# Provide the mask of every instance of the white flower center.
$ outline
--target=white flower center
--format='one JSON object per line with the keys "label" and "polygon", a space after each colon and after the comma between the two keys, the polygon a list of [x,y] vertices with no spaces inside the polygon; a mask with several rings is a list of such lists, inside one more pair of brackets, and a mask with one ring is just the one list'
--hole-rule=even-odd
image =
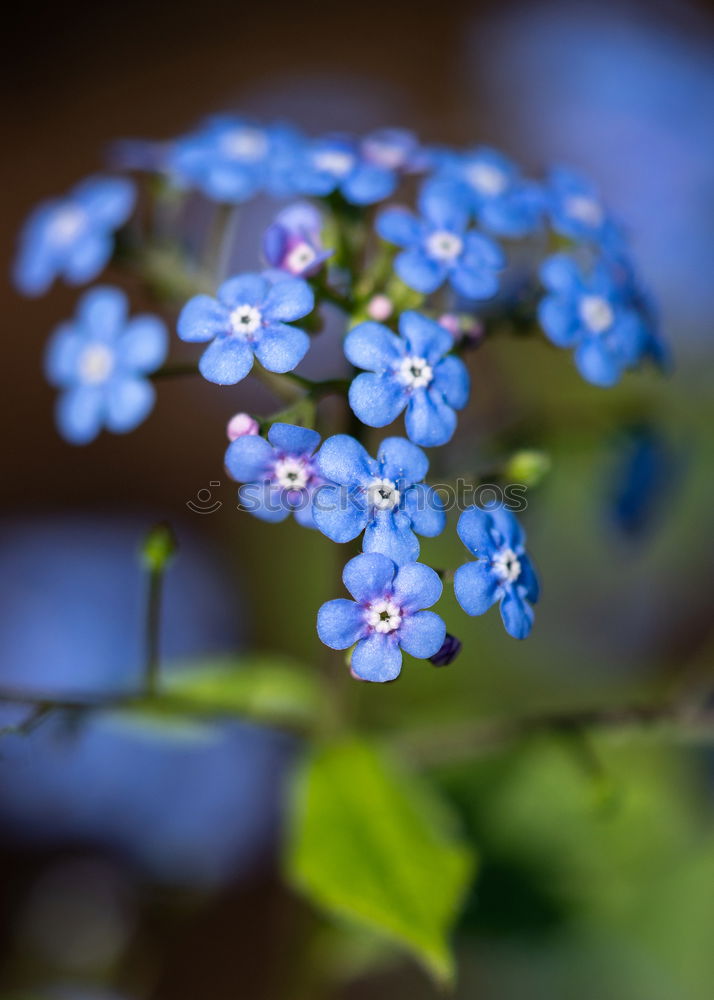
{"label": "white flower center", "polygon": [[229,318],[231,329],[234,334],[248,337],[254,333],[261,325],[262,316],[260,312],[256,307],[246,304],[241,304],[231,311]]}
{"label": "white flower center", "polygon": [[113,370],[115,362],[114,352],[106,345],[101,343],[96,343],[87,347],[81,354],[78,365],[80,380],[86,384],[96,385],[105,381]]}
{"label": "white flower center", "polygon": [[372,481],[367,490],[367,498],[369,504],[379,510],[392,510],[399,504],[400,498],[400,493],[393,481],[385,478],[379,478]]}
{"label": "white flower center", "polygon": [[220,138],[220,149],[225,156],[231,159],[249,162],[258,161],[266,155],[268,143],[267,138],[261,130],[252,128],[240,128],[229,131]]}
{"label": "white flower center", "polygon": [[601,296],[587,295],[581,298],[579,305],[579,313],[583,323],[591,332],[598,334],[603,332],[613,325],[614,317],[614,312],[609,302]]}
{"label": "white flower center", "polygon": [[495,196],[500,194],[507,188],[508,180],[504,172],[491,164],[477,162],[468,166],[465,173],[468,183],[483,195]]}
{"label": "white flower center", "polygon": [[597,227],[603,222],[603,210],[597,201],[589,197],[581,195],[573,195],[566,198],[564,205],[566,214],[571,218],[581,222],[590,227]]}
{"label": "white flower center", "polygon": [[313,158],[314,166],[319,170],[330,174],[339,178],[345,177],[352,169],[354,165],[355,159],[354,155],[346,151],[336,150],[324,150],[314,153]]}
{"label": "white flower center", "polygon": [[407,356],[400,362],[397,374],[399,379],[404,385],[414,389],[423,388],[430,384],[433,378],[433,370],[425,358],[416,356]]}
{"label": "white flower center", "polygon": [[300,242],[292,248],[286,256],[284,263],[285,269],[296,275],[300,274],[313,263],[317,255],[315,250],[308,244],[304,242]]}
{"label": "white flower center", "polygon": [[451,232],[444,230],[439,230],[430,234],[426,242],[426,248],[429,256],[438,260],[449,261],[454,259],[460,255],[463,247],[463,242],[459,236]]}
{"label": "white flower center", "polygon": [[391,599],[382,599],[373,602],[367,606],[365,615],[367,624],[378,633],[388,633],[396,630],[401,625],[401,609]]}
{"label": "white flower center", "polygon": [[493,561],[492,565],[495,572],[503,582],[513,583],[517,580],[521,572],[521,564],[515,552],[509,548],[503,548],[496,556]]}
{"label": "white flower center", "polygon": [[300,490],[306,487],[310,477],[310,469],[304,459],[292,456],[288,456],[276,462],[274,469],[275,480],[282,489],[291,490]]}
{"label": "white flower center", "polygon": [[63,245],[71,243],[83,228],[86,221],[86,213],[76,206],[68,205],[57,212],[51,220],[49,234],[51,241]]}

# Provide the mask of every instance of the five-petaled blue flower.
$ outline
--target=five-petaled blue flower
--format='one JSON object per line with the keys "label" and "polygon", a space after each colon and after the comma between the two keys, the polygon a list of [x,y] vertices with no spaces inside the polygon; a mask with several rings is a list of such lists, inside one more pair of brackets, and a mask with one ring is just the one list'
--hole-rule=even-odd
{"label": "five-petaled blue flower", "polygon": [[343,583],[355,600],[339,599],[329,601],[319,609],[317,622],[318,634],[323,643],[333,649],[346,649],[355,645],[351,658],[351,669],[354,675],[364,680],[382,682],[394,680],[401,672],[403,650],[416,658],[425,659],[437,653],[443,644],[446,632],[444,622],[435,612],[423,610],[430,607],[441,597],[442,583],[434,570],[420,563],[412,563],[399,567],[387,557],[379,553],[364,553],[349,561],[343,569]]}
{"label": "five-petaled blue flower", "polygon": [[496,150],[486,147],[480,147],[467,152],[459,153],[449,151],[435,154],[437,165],[437,176],[452,179],[464,185],[468,195],[472,211],[481,224],[495,234],[513,238],[525,236],[537,228],[542,218],[544,203],[542,191],[538,185],[523,178],[515,164]]}
{"label": "five-petaled blue flower", "polygon": [[465,407],[469,393],[469,376],[463,361],[447,353],[454,348],[453,337],[442,325],[414,311],[407,311],[401,315],[399,322],[400,337],[386,327],[374,322],[364,322],[349,332],[344,344],[345,354],[352,365],[368,370],[354,379],[349,390],[350,406],[359,419],[368,426],[381,427],[390,423],[406,408],[405,423],[408,437],[417,444],[428,447],[445,444],[452,436],[456,426],[456,410]]}
{"label": "five-petaled blue flower", "polygon": [[21,233],[19,250],[14,269],[15,284],[25,295],[34,296],[44,293],[57,277],[62,277],[71,285],[83,284],[95,278],[109,262],[114,248],[113,232],[127,221],[135,203],[135,187],[130,181],[120,178],[91,177],[81,182],[64,198],[51,200],[40,204],[29,217]]}
{"label": "five-petaled blue flower", "polygon": [[421,218],[404,207],[385,208],[377,218],[377,231],[382,238],[405,249],[395,257],[394,266],[400,278],[410,287],[427,295],[436,291],[447,279],[458,294],[472,300],[486,299],[494,295],[498,288],[498,271],[505,265],[504,256],[499,246],[486,236],[473,230],[467,231],[470,214],[469,197],[463,184],[436,179],[425,184],[421,191],[418,204]]}
{"label": "five-petaled blue flower", "polygon": [[456,599],[468,615],[481,615],[499,600],[502,620],[508,633],[518,639],[526,638],[531,630],[534,616],[531,604],[536,603],[539,595],[538,581],[524,547],[525,536],[513,513],[502,508],[487,511],[473,506],[462,513],[458,523],[457,531],[463,543],[477,559],[461,566],[455,571],[454,586]]}
{"label": "five-petaled blue flower", "polygon": [[586,380],[596,385],[607,387],[616,383],[624,371],[650,352],[652,336],[640,312],[630,300],[627,289],[609,264],[602,259],[586,274],[573,258],[565,254],[556,254],[546,260],[541,270],[541,279],[550,293],[540,303],[538,313],[540,323],[551,341],[558,347],[573,347],[576,366]]}
{"label": "five-petaled blue flower", "polygon": [[229,445],[225,456],[226,468],[233,479],[246,484],[239,489],[240,505],[260,519],[270,522],[284,521],[292,511],[297,521],[305,527],[314,527],[312,509],[314,491],[323,482],[318,474],[313,453],[320,441],[320,435],[314,430],[283,423],[274,423],[268,432],[267,439],[252,435],[239,437]]}
{"label": "five-petaled blue flower", "polygon": [[282,373],[293,370],[304,357],[309,347],[309,338],[305,331],[287,324],[307,315],[314,307],[314,295],[309,285],[302,279],[288,278],[273,284],[264,275],[246,274],[228,280],[220,286],[216,298],[203,294],[190,299],[179,316],[177,329],[180,339],[190,342],[212,341],[200,359],[199,370],[206,379],[220,385],[236,384],[251,371],[255,355],[267,371]]}
{"label": "five-petaled blue flower", "polygon": [[315,496],[313,515],[316,527],[335,542],[348,542],[364,531],[363,551],[382,553],[398,564],[416,561],[421,548],[414,532],[432,538],[442,532],[446,519],[442,501],[436,492],[424,483],[429,464],[424,452],[403,438],[387,438],[380,446],[376,460],[372,459],[362,445],[348,435],[340,434],[327,439],[317,455],[319,473],[326,482]]}
{"label": "five-petaled blue flower", "polygon": [[575,171],[564,167],[554,167],[549,174],[545,190],[545,204],[553,227],[558,233],[576,240],[596,243],[604,249],[615,251],[622,247],[622,239],[619,229],[603,206],[595,186]]}
{"label": "five-petaled blue flower", "polygon": [[63,390],[57,401],[56,418],[60,433],[73,444],[85,444],[94,439],[103,425],[115,434],[131,431],[146,418],[153,406],[155,395],[154,385],[144,377],[161,365],[167,353],[168,336],[164,323],[154,315],[140,315],[128,320],[128,299],[121,290],[110,287],[97,287],[86,293],[80,300],[75,318],[59,326],[49,341],[45,361],[47,377],[52,384]]}
{"label": "five-petaled blue flower", "polygon": [[299,156],[293,173],[297,190],[305,194],[324,197],[338,190],[348,202],[357,205],[373,204],[390,196],[396,188],[398,175],[396,166],[385,164],[385,146],[380,146],[380,155],[370,151],[369,138],[361,143],[349,136],[339,134],[322,137],[307,143]]}
{"label": "five-petaled blue flower", "polygon": [[263,251],[268,264],[279,271],[297,277],[309,277],[317,274],[326,260],[333,255],[334,250],[323,248],[321,237],[323,218],[318,209],[306,202],[296,202],[281,210],[265,232],[263,240]]}

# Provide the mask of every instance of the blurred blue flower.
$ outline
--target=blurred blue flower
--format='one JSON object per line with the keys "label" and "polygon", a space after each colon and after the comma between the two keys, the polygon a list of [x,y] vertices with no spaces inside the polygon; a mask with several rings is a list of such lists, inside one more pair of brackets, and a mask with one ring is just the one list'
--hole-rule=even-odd
{"label": "blurred blue flower", "polygon": [[271,267],[287,274],[299,277],[308,277],[316,275],[326,260],[333,255],[334,250],[324,248],[321,239],[323,219],[318,209],[306,202],[296,202],[281,210],[273,223],[265,232],[263,239],[263,249],[266,260]]}
{"label": "blurred blue flower", "polygon": [[650,530],[665,506],[670,506],[675,485],[681,474],[681,464],[666,438],[657,427],[647,423],[640,423],[623,429],[616,442],[615,467],[609,479],[607,505],[611,520],[619,532],[633,539],[645,536]]}
{"label": "blurred blue flower", "polygon": [[147,417],[153,406],[155,395],[154,385],[144,377],[158,368],[166,357],[168,340],[166,327],[158,317],[147,314],[128,319],[128,300],[123,292],[113,287],[97,287],[87,292],[80,300],[75,318],[60,325],[50,339],[45,356],[45,366],[48,380],[63,391],[57,400],[56,415],[57,425],[63,437],[74,444],[85,444],[94,439],[103,426],[116,434],[131,431]]}
{"label": "blurred blue flower", "polygon": [[652,351],[654,340],[642,314],[633,303],[621,273],[602,258],[586,273],[574,258],[565,254],[556,254],[546,259],[541,269],[541,280],[550,293],[540,303],[538,311],[539,321],[550,340],[558,347],[573,347],[576,366],[584,378],[593,384],[605,387],[615,384],[626,369],[634,365]]}
{"label": "blurred blue flower", "polygon": [[449,353],[454,347],[453,336],[440,324],[414,311],[407,311],[401,315],[399,322],[400,337],[386,327],[374,322],[363,322],[348,333],[344,345],[345,354],[352,364],[367,371],[353,379],[349,393],[350,406],[359,419],[369,426],[383,427],[390,423],[406,408],[405,423],[408,437],[417,444],[425,446],[443,445],[452,437],[456,426],[456,410],[466,406],[470,389],[468,372],[462,361]]}
{"label": "blurred blue flower", "polygon": [[456,181],[465,187],[473,213],[480,223],[495,234],[513,238],[522,237],[534,231],[541,223],[544,207],[544,196],[540,186],[523,178],[515,164],[498,151],[487,147],[480,147],[469,152],[437,151],[435,155],[437,177]]}
{"label": "blurred blue flower", "polygon": [[389,158],[395,160],[404,153],[393,143],[375,143],[370,154],[369,139],[366,145],[349,136],[338,134],[323,137],[307,143],[299,156],[295,170],[295,182],[297,190],[305,194],[324,197],[338,190],[348,202],[357,205],[373,204],[390,196],[396,188],[398,175],[396,167],[385,163]]}
{"label": "blurred blue flower", "polygon": [[199,361],[199,370],[206,379],[220,385],[230,385],[241,381],[252,369],[255,356],[268,371],[283,373],[294,369],[304,357],[309,347],[309,338],[305,331],[287,324],[310,313],[314,305],[314,294],[303,279],[291,278],[272,284],[265,275],[245,274],[228,280],[220,286],[216,298],[203,294],[193,297],[183,308],[178,320],[177,333],[182,340],[190,342],[211,342]]}
{"label": "blurred blue flower", "polygon": [[312,504],[314,491],[322,481],[317,472],[313,453],[320,441],[320,435],[313,430],[284,423],[274,423],[268,432],[267,439],[252,435],[242,436],[231,442],[225,456],[226,468],[233,479],[246,484],[239,491],[241,506],[262,520],[273,522],[283,521],[292,511],[299,523],[306,527],[314,527]]}
{"label": "blurred blue flower", "polygon": [[402,669],[402,650],[423,660],[438,652],[445,639],[445,624],[435,612],[425,611],[441,597],[442,584],[436,572],[425,565],[413,563],[400,567],[380,553],[364,553],[349,561],[343,569],[343,582],[355,600],[339,599],[329,601],[319,609],[317,622],[318,634],[323,643],[333,649],[346,649],[356,643],[351,658],[351,669],[354,675],[364,680],[382,682],[394,680]]}
{"label": "blurred blue flower", "polygon": [[472,616],[484,614],[498,600],[504,626],[509,634],[518,639],[526,638],[532,627],[534,616],[530,605],[537,602],[539,594],[538,581],[524,546],[525,536],[514,515],[503,508],[488,511],[473,507],[461,513],[457,529],[459,536],[466,547],[477,559],[461,566],[455,571],[454,586],[456,598],[465,612]]}
{"label": "blurred blue flower", "polygon": [[616,250],[622,246],[622,239],[619,230],[602,205],[598,192],[593,184],[573,170],[563,167],[555,167],[550,172],[547,179],[545,193],[546,206],[552,226],[558,233],[576,240],[593,242],[606,250]]}
{"label": "blurred blue flower", "polygon": [[21,232],[19,249],[14,268],[14,281],[19,290],[29,296],[37,296],[45,292],[56,278],[63,277],[70,285],[79,285],[94,279],[109,262],[114,248],[113,232],[127,221],[135,204],[135,187],[129,180],[96,176],[86,179],[75,187],[66,197],[43,202],[30,215]]}
{"label": "blurred blue flower", "polygon": [[382,128],[373,131],[364,137],[361,143],[361,153],[365,160],[372,165],[381,166],[389,170],[410,173],[427,169],[427,157],[416,135],[409,130],[394,128]]}
{"label": "blurred blue flower", "polygon": [[313,514],[316,527],[335,542],[348,542],[364,531],[363,551],[382,553],[400,565],[417,559],[421,548],[414,532],[431,538],[443,532],[446,520],[442,500],[435,491],[424,483],[429,463],[421,449],[404,439],[396,437],[385,439],[380,446],[376,460],[372,459],[363,446],[350,436],[342,434],[327,438],[317,456],[318,468],[326,484],[321,487],[314,503]]}
{"label": "blurred blue flower", "polygon": [[467,231],[470,213],[470,198],[464,184],[435,179],[423,185],[418,202],[420,217],[403,207],[386,208],[378,215],[376,227],[381,238],[405,249],[395,257],[394,266],[399,277],[410,287],[427,295],[435,291],[447,280],[458,294],[473,300],[491,298],[498,289],[498,272],[506,263],[500,247],[487,237],[473,230]]}

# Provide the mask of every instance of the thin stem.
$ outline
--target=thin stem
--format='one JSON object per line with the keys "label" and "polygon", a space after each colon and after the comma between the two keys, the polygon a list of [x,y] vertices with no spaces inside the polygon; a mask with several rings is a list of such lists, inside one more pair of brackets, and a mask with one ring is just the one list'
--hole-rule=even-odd
{"label": "thin stem", "polygon": [[145,688],[147,695],[154,696],[158,693],[160,661],[159,652],[161,609],[163,593],[164,567],[149,569],[145,641],[145,668],[144,672]]}

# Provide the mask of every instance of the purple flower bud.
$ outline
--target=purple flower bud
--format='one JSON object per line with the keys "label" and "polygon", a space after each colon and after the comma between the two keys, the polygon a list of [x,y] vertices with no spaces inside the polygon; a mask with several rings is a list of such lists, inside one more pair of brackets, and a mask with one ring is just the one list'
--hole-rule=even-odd
{"label": "purple flower bud", "polygon": [[229,440],[233,441],[241,437],[259,434],[259,426],[256,420],[248,414],[242,412],[234,415],[229,421],[226,429]]}
{"label": "purple flower bud", "polygon": [[441,647],[436,654],[429,658],[430,662],[435,666],[446,666],[452,663],[460,653],[462,646],[461,641],[456,637],[447,633],[444,641]]}

